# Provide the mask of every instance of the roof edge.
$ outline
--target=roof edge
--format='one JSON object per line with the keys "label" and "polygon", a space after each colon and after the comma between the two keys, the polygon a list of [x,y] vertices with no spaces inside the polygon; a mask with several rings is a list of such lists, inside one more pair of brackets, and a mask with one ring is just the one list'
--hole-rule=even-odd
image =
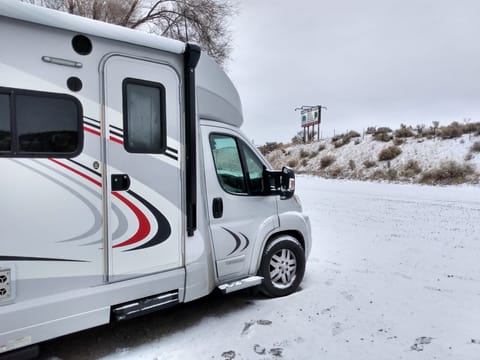
{"label": "roof edge", "polygon": [[183,54],[187,45],[182,42],[137,30],[126,28],[121,26],[66,13],[59,11],[17,1],[0,1],[0,16],[55,28],[63,29],[88,35],[100,37],[133,44],[166,51],[172,53],[179,54]]}

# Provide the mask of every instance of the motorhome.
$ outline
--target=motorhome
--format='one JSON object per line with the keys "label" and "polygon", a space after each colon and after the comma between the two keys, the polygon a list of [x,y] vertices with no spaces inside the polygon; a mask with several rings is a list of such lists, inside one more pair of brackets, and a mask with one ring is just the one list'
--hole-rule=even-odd
{"label": "motorhome", "polygon": [[52,338],[114,321],[126,319],[206,296],[217,288],[226,293],[255,286],[269,296],[284,296],[296,291],[303,277],[311,245],[311,228],[295,190],[295,178],[292,169],[274,170],[240,131],[243,120],[240,98],[234,86],[222,69],[197,46],[15,1],[1,1],[0,6],[0,217],[2,225],[0,236],[0,353],[8,354]]}

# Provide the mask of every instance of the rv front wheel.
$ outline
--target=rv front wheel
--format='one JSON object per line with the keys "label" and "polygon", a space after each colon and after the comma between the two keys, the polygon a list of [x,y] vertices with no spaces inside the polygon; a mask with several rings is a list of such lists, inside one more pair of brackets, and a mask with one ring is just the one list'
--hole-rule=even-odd
{"label": "rv front wheel", "polygon": [[294,292],[298,287],[303,278],[305,270],[305,254],[301,245],[297,239],[288,235],[281,235],[267,244],[263,253],[259,274],[264,277],[261,287],[262,292],[268,296],[275,297],[285,296]]}

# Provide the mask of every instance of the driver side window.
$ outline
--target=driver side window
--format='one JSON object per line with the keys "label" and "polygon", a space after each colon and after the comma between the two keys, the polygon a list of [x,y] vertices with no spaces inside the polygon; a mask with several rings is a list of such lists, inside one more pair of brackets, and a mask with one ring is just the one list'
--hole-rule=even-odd
{"label": "driver side window", "polygon": [[210,143],[215,165],[218,180],[225,191],[235,194],[254,195],[260,195],[263,191],[263,173],[264,165],[253,151],[242,141],[235,137],[224,134],[210,134]]}

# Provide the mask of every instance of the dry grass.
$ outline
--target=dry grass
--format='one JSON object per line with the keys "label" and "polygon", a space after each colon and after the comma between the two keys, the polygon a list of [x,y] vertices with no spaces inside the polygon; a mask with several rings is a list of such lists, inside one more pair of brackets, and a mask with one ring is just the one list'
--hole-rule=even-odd
{"label": "dry grass", "polygon": [[469,165],[465,164],[461,164],[457,162],[453,161],[445,161],[437,168],[424,172],[420,178],[420,182],[425,184],[436,185],[438,184],[443,185],[461,184],[469,181],[471,177],[475,175],[474,169]]}
{"label": "dry grass", "polygon": [[335,162],[335,157],[331,155],[327,155],[327,156],[322,157],[320,161],[320,165],[323,170]]}
{"label": "dry grass", "polygon": [[476,153],[480,152],[480,141],[475,141],[477,142],[474,142],[470,149],[470,150],[473,154],[473,152],[478,152]]}
{"label": "dry grass", "polygon": [[380,161],[384,161],[391,160],[395,158],[402,153],[402,150],[397,146],[390,146],[381,150],[378,156],[378,160]]}

